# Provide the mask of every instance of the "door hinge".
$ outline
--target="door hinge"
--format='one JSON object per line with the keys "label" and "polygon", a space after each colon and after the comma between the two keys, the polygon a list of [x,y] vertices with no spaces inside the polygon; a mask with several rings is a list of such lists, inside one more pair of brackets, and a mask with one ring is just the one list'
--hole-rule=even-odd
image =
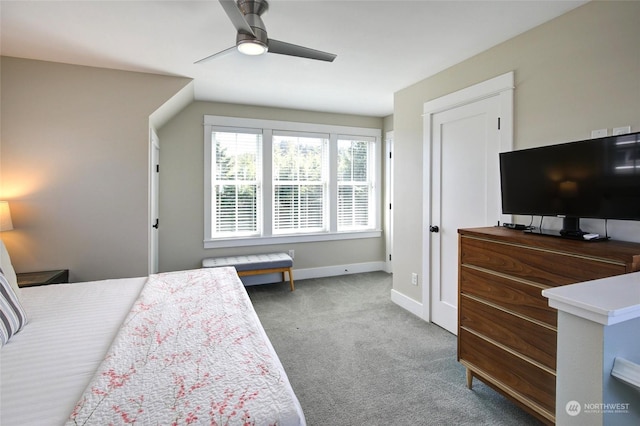
{"label": "door hinge", "polygon": [[156,172],[159,173],[159,168],[160,168],[158,163],[156,166]]}
{"label": "door hinge", "polygon": [[390,202],[389,206],[389,210],[392,210],[392,205]]}
{"label": "door hinge", "polygon": [[501,119],[502,118],[498,117],[498,130],[502,129],[501,128]]}
{"label": "door hinge", "polygon": [[392,259],[392,255],[390,253],[389,255],[389,261],[393,260]]}
{"label": "door hinge", "polygon": [[159,227],[159,220],[157,217],[154,225],[152,225],[153,228],[158,229]]}

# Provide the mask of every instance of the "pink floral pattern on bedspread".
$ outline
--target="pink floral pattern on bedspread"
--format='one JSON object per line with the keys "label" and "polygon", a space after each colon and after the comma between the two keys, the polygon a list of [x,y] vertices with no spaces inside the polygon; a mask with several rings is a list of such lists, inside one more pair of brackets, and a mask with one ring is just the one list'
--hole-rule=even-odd
{"label": "pink floral pattern on bedspread", "polygon": [[293,425],[304,424],[297,403],[278,360],[273,356],[246,292],[233,268],[208,268],[158,274],[151,276],[122,326],[104,360],[70,416],[68,425],[140,424],[145,425]]}

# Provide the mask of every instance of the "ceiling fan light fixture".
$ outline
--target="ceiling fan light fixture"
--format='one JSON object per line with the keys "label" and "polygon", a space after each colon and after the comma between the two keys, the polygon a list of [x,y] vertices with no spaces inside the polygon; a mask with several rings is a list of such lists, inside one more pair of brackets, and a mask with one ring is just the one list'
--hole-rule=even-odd
{"label": "ceiling fan light fixture", "polygon": [[266,45],[257,40],[244,40],[246,41],[238,42],[237,47],[238,51],[246,55],[255,56],[265,54],[268,50]]}

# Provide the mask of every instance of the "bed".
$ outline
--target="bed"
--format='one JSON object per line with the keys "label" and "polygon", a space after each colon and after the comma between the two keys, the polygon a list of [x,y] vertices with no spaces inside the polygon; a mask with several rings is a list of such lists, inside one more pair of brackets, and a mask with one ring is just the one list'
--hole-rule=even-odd
{"label": "bed", "polygon": [[207,268],[151,275],[147,277],[31,287],[14,290],[28,318],[26,325],[9,339],[0,350],[0,425],[153,424],[305,425],[305,418],[283,368],[260,323],[242,284],[233,268]]}

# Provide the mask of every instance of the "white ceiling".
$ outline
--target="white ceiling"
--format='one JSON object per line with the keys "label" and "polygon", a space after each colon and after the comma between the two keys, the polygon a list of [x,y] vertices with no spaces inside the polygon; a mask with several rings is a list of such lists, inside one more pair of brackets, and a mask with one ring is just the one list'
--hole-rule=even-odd
{"label": "white ceiling", "polygon": [[197,65],[195,61],[235,45],[235,30],[217,0],[199,1],[5,1],[0,1],[0,54],[9,56],[91,66],[183,76],[194,78],[196,100],[227,102],[385,117],[393,112],[393,93],[400,90],[581,5],[586,1],[458,1],[273,0],[263,18],[271,38],[337,54],[337,59],[331,63],[271,54],[258,57],[246,57],[237,52]]}

